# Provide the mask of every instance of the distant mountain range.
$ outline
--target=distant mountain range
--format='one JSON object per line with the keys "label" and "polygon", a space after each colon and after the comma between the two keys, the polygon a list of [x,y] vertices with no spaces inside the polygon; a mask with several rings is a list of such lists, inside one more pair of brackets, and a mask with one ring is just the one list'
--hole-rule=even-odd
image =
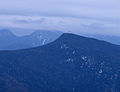
{"label": "distant mountain range", "polygon": [[[12,50],[23,49],[35,47],[45,45],[57,39],[62,33],[61,31],[54,31],[40,30],[36,31],[31,34],[23,36],[17,36],[12,33],[9,29],[0,29],[0,43],[3,43],[1,44],[0,45],[0,50]],[[85,34],[86,37],[90,37],[95,38],[100,40],[104,40],[110,42],[114,44],[116,44],[120,45],[120,37],[116,36],[101,35],[93,34],[95,35]],[[17,32],[17,29],[13,29],[11,30],[16,30]]]}
{"label": "distant mountain range", "polygon": [[53,41],[59,37],[62,33],[63,32],[57,31],[53,31],[55,32],[43,30],[44,31],[36,31],[29,35],[23,36],[20,37],[13,34],[10,30],[4,29],[5,30],[0,30],[0,44],[1,42],[0,46],[0,50],[11,50],[22,49],[35,47],[39,46],[44,45]]}
{"label": "distant mountain range", "polygon": [[107,42],[81,36],[72,34],[65,33],[62,35],[56,40],[46,45],[34,48],[22,50],[10,51],[1,51],[0,54],[0,92],[120,92],[120,46],[112,44]]}
{"label": "distant mountain range", "polygon": [[120,45],[120,36],[116,36],[104,35],[95,34],[93,35],[88,34],[87,36],[86,34],[86,36],[98,39],[103,40],[110,42],[114,44],[116,44]]}

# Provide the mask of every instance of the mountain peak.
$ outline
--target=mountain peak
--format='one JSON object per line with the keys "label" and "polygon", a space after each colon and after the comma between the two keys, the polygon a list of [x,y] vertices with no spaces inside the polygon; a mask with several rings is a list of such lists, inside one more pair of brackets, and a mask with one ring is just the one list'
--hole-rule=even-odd
{"label": "mountain peak", "polygon": [[71,33],[64,33],[60,36],[63,37],[72,37],[75,36],[73,37],[79,36],[79,37],[81,36]]}
{"label": "mountain peak", "polygon": [[111,43],[101,40],[98,40],[93,38],[85,37],[70,33],[64,33],[54,42],[52,42],[58,44],[62,46],[64,45],[71,46],[71,47],[81,49],[86,49],[84,50],[90,49],[94,51],[99,51],[99,53],[102,49],[102,52],[110,52],[114,50],[115,51],[120,51],[120,49],[118,45],[115,45]]}
{"label": "mountain peak", "polygon": [[1,31],[0,29],[0,35],[3,36],[14,35],[10,30],[6,29],[2,29]]}
{"label": "mountain peak", "polygon": [[[96,42],[98,44],[106,44],[113,45],[113,44],[105,41],[96,39],[94,38],[81,36],[76,34],[68,33],[64,33],[57,39],[62,40],[70,40],[79,41],[79,44],[81,42],[86,42],[87,43],[92,42],[90,43]],[[83,44],[84,44],[85,43],[83,43]]]}
{"label": "mountain peak", "polygon": [[83,38],[87,38],[86,37],[82,37],[82,36],[70,33],[64,33],[56,40],[75,40]]}

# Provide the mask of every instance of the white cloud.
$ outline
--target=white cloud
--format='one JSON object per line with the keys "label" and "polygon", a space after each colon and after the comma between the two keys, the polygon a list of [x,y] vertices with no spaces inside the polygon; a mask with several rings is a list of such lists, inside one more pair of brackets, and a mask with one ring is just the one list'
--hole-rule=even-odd
{"label": "white cloud", "polygon": [[62,16],[71,17],[69,16],[76,17],[80,17],[82,16],[91,18],[106,19],[119,19],[120,21],[120,12],[119,14],[120,6],[120,1],[118,0],[0,0],[0,7],[1,13],[11,14],[15,14],[34,15],[38,15],[55,16]]}
{"label": "white cloud", "polygon": [[0,27],[5,28],[13,28],[26,29],[37,30],[41,29],[48,30],[59,30],[65,32],[70,32],[82,34],[96,34],[94,33],[99,34],[103,34],[116,35],[120,35],[120,30],[119,32],[120,27],[120,23],[116,22],[105,21],[92,19],[81,18],[63,17],[53,17],[37,16],[21,16],[15,15],[17,16],[9,15],[1,15],[0,18]]}
{"label": "white cloud", "polygon": [[17,28],[32,29],[44,29],[55,30],[70,31],[78,33],[92,33],[107,34],[120,35],[120,11],[119,13],[120,7],[120,1],[118,0],[0,0],[0,22],[0,26],[4,28],[5,27]]}

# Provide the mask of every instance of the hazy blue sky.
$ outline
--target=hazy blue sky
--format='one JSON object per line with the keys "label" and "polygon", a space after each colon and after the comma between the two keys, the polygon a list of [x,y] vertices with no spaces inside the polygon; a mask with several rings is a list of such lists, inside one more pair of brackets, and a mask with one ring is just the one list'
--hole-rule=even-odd
{"label": "hazy blue sky", "polygon": [[37,29],[42,29],[57,30],[66,31],[64,32],[71,31],[77,33],[92,33],[103,34],[120,35],[120,1],[118,0],[72,0],[0,0],[0,27],[3,28],[7,28],[7,27],[11,28],[30,29],[34,30]]}

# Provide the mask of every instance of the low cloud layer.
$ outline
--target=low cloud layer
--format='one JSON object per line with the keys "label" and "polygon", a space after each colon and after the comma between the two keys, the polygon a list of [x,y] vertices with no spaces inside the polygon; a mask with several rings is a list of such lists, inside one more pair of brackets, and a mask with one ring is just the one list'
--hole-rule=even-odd
{"label": "low cloud layer", "polygon": [[108,19],[112,20],[119,19],[120,21],[120,12],[119,14],[120,6],[120,1],[118,0],[86,0],[54,0],[4,0],[0,2],[0,6],[1,14],[17,14],[32,15],[36,15],[53,16],[57,16],[62,17],[60,16],[67,17],[84,17],[100,19]]}
{"label": "low cloud layer", "polygon": [[15,28],[24,29],[28,30],[28,29],[33,31],[34,30],[43,30],[41,29],[48,30],[59,30],[65,32],[70,32],[82,34],[99,34],[116,35],[120,35],[120,24],[119,22],[115,23],[117,22],[104,21],[92,19],[80,18],[75,18],[67,17],[69,18],[59,17],[52,17],[36,16],[15,16],[9,15],[5,16],[4,15],[0,16],[0,27],[3,28]]}
{"label": "low cloud layer", "polygon": [[66,32],[71,32],[83,34],[89,33],[94,34],[101,34],[116,35],[120,35],[120,11],[119,13],[120,7],[120,1],[116,0],[98,0],[100,1],[94,0],[48,0],[10,0],[5,0],[0,2],[0,27],[3,28],[7,28],[5,27],[12,28],[31,29],[35,30],[39,29],[54,30],[60,30]]}

